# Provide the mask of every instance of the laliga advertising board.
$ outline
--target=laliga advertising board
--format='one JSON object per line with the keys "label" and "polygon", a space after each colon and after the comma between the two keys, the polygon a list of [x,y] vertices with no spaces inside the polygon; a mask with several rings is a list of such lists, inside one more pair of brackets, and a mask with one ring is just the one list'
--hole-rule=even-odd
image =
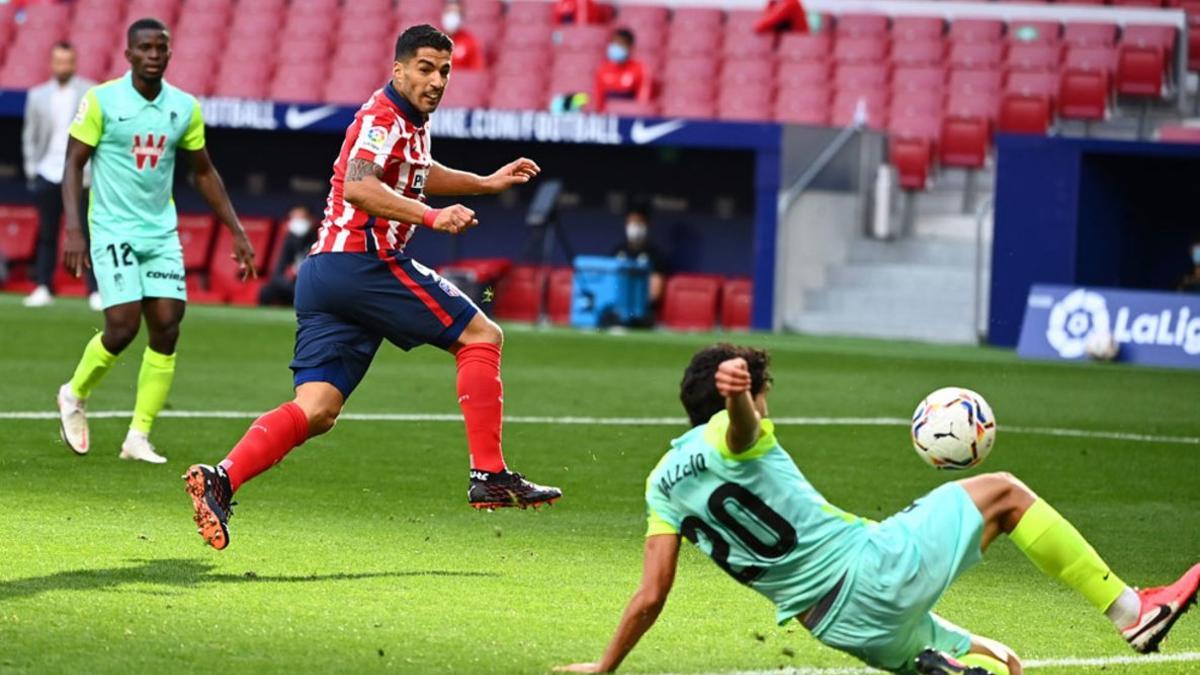
{"label": "laliga advertising board", "polygon": [[1200,295],[1052,285],[1034,285],[1029,293],[1017,353],[1026,358],[1060,359],[1111,358],[1124,362],[1159,366],[1200,369]]}

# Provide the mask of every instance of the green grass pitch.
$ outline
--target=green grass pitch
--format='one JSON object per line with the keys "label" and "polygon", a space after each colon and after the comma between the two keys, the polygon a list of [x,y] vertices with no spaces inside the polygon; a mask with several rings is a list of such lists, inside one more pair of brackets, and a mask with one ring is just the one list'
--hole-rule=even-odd
{"label": "green grass pitch", "polygon": [[[460,423],[343,420],[333,433],[310,442],[240,491],[229,550],[215,553],[196,536],[179,476],[189,463],[219,461],[250,420],[161,418],[153,438],[170,461],[165,467],[121,462],[115,457],[128,420],[94,419],[91,456],[75,458],[60,442],[55,420],[6,418],[0,427],[0,673],[269,672],[540,673],[557,664],[598,658],[640,573],[644,478],[681,425],[574,425],[528,421],[507,424],[505,452],[513,468],[566,491],[558,506],[536,512],[477,513],[466,507],[467,460]],[[1014,471],[1072,520],[1127,582],[1150,586],[1170,581],[1200,557],[1200,444],[1005,431],[1005,426],[1200,438],[1200,374],[1102,365],[1022,362],[1006,351],[789,336],[734,336],[773,349],[776,386],[770,402],[775,417],[907,417],[923,394],[946,384],[969,386],[986,395],[1001,423],[997,446],[983,469]],[[714,336],[587,334],[514,328],[508,330],[504,367],[509,416],[682,417],[675,390],[689,354]],[[769,603],[733,582],[693,548],[685,545],[676,588],[661,619],[624,665],[628,672],[706,672],[855,667],[854,661],[814,642],[799,625],[774,627]],[[950,620],[1010,644],[1027,660],[1132,656],[1106,621],[1070,590],[1040,574],[1003,538],[945,597],[939,609]],[[261,412],[290,397],[291,312],[190,307],[185,322],[170,410]],[[879,519],[954,475],[929,470],[912,452],[904,425],[787,425],[778,434],[805,473],[834,504]],[[14,296],[0,296],[0,412],[54,411],[54,395],[101,319],[70,300],[43,311],[25,310]],[[457,413],[452,359],[430,347],[406,354],[385,346],[347,413]],[[1163,650],[1191,660],[1107,665],[1106,672],[1185,673],[1200,670],[1200,612],[1183,618]],[[89,403],[91,411],[130,409],[144,336],[129,349]],[[1087,668],[1052,666],[1038,672],[1082,672]]]}

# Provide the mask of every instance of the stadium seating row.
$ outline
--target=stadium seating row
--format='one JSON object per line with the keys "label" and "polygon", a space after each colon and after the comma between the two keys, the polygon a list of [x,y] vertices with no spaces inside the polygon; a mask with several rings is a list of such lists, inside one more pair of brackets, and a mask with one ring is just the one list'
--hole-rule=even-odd
{"label": "stadium seating row", "polygon": [[[241,221],[252,244],[259,253],[258,279],[241,282],[236,262],[226,253],[232,249],[231,235],[208,215],[180,214],[179,225],[190,302],[254,305],[267,275],[277,263],[286,230],[284,223],[261,217],[243,217]],[[570,323],[573,271],[569,268],[543,268],[527,265],[513,265],[503,258],[454,262],[454,268],[471,267],[480,271],[480,278],[495,282],[494,314],[500,319],[537,322],[544,297],[550,321],[561,326]],[[749,279],[693,274],[679,274],[668,278],[659,324],[676,330],[710,330],[718,325],[728,329],[746,329],[750,327],[751,283]],[[13,276],[3,290],[27,293],[34,285],[25,278],[34,256],[38,226],[37,211],[31,206],[0,206],[0,252],[13,268]],[[55,282],[59,295],[80,296],[86,295],[82,281],[69,276],[60,266]]]}

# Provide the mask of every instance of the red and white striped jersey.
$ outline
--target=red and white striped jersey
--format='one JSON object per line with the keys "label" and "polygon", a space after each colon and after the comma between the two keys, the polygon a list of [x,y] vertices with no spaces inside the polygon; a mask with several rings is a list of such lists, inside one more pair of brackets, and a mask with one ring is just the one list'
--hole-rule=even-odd
{"label": "red and white striped jersey", "polygon": [[360,109],[348,129],[339,155],[334,164],[330,190],[317,242],[313,246],[309,254],[336,252],[366,252],[403,250],[417,228],[417,224],[381,219],[358,209],[344,200],[344,181],[349,160],[355,158],[370,161],[383,168],[382,181],[406,197],[424,201],[423,189],[432,161],[427,119],[396,91],[390,82],[375,92]]}

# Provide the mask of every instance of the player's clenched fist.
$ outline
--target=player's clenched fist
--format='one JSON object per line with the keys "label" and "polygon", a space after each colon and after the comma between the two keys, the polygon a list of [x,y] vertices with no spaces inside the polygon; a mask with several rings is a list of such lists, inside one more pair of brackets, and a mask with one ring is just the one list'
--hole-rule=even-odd
{"label": "player's clenched fist", "polygon": [[474,211],[464,206],[458,204],[441,209],[438,213],[433,223],[432,228],[439,231],[443,231],[455,234],[459,233],[478,224]]}
{"label": "player's clenched fist", "polygon": [[718,367],[715,377],[716,386],[719,393],[724,397],[730,397],[750,390],[753,381],[745,358],[737,357],[722,362]]}

